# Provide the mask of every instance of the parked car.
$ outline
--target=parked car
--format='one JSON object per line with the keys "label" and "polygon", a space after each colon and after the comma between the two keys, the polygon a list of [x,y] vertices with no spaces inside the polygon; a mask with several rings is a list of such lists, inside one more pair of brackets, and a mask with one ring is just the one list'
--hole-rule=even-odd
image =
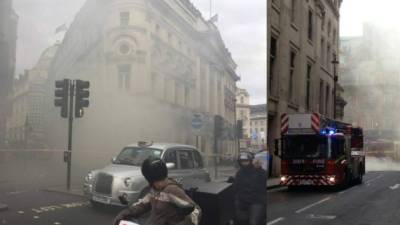
{"label": "parked car", "polygon": [[203,165],[203,159],[201,154],[194,146],[169,143],[153,143],[139,142],[139,143],[126,146],[122,150],[118,156],[112,159],[112,164],[101,169],[90,171],[85,178],[83,187],[85,195],[94,204],[98,203],[122,206],[122,205],[117,197],[122,196],[130,202],[135,202],[146,194],[149,190],[148,184],[141,173],[141,165],[144,160],[151,156],[159,157],[165,161],[169,170],[169,177],[175,178],[179,182],[184,183],[188,181],[197,180],[208,182],[211,180],[209,174]]}

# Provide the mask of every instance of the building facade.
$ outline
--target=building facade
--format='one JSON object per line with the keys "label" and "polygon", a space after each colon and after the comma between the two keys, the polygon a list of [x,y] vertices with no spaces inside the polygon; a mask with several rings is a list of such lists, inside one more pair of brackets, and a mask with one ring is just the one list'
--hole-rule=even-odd
{"label": "building facade", "polygon": [[363,27],[363,35],[358,37],[343,37],[341,41],[341,52],[342,63],[340,67],[341,73],[341,82],[346,91],[344,93],[345,100],[349,102],[349,106],[345,108],[344,116],[345,120],[364,128],[367,139],[393,139],[398,140],[400,137],[400,127],[398,110],[400,106],[399,100],[400,96],[399,90],[400,86],[400,71],[399,66],[400,58],[397,53],[400,48],[400,30],[395,27],[389,27],[385,28],[369,23],[365,23]]}
{"label": "building facade", "polygon": [[[309,0],[305,1],[291,0],[273,0],[267,2],[268,18],[267,22],[268,48],[267,94],[268,100],[268,136],[267,140],[269,149],[273,149],[274,138],[280,138],[280,118],[283,113],[308,112],[317,112],[332,119],[334,106],[335,75],[338,57],[339,49],[339,11],[342,0]],[[276,158],[274,169],[275,174],[279,174],[280,160]]]}
{"label": "building facade", "polygon": [[7,119],[7,134],[6,136],[10,147],[21,148],[44,148],[48,146],[46,143],[46,134],[45,129],[47,120],[45,110],[49,100],[46,96],[46,84],[48,77],[48,70],[52,60],[56,54],[59,44],[55,44],[47,49],[43,52],[34,68],[24,71],[26,73],[13,80],[12,92],[9,98],[12,112]]}
{"label": "building facade", "polygon": [[266,133],[267,119],[267,105],[265,104],[260,104],[258,105],[251,105],[250,108],[250,125],[251,141],[251,145],[256,147],[257,148],[264,148],[266,143],[267,131]]}
{"label": "building facade", "polygon": [[[49,94],[53,94],[55,80],[67,78],[86,80],[90,81],[90,107],[86,110],[83,118],[75,120],[75,147],[80,150],[81,158],[92,156],[94,152],[99,162],[109,161],[109,157],[115,155],[124,145],[140,140],[163,142],[176,142],[197,145],[205,155],[213,155],[216,151],[213,146],[212,130],[196,137],[192,132],[191,121],[194,114],[202,114],[206,123],[211,123],[214,114],[224,117],[227,134],[233,134],[233,127],[235,123],[235,102],[236,82],[239,78],[235,71],[237,67],[225,45],[217,28],[212,22],[205,20],[189,0],[125,0],[109,1],[88,0],[78,14],[68,30],[50,69]],[[48,129],[52,132],[50,141],[54,141],[53,145],[60,145],[66,137],[65,121],[60,118],[58,109],[51,107],[49,112],[54,122]],[[226,135],[225,140],[221,141],[218,154],[234,154],[236,150],[233,135]]]}
{"label": "building facade", "polygon": [[12,84],[14,78],[16,58],[16,51],[17,31],[18,17],[12,7],[12,0],[2,0],[0,3],[0,147],[5,146],[7,142],[5,138],[6,134],[6,120],[7,116],[11,114],[11,109],[8,97],[11,92]]}
{"label": "building facade", "polygon": [[237,120],[242,120],[243,124],[243,138],[246,139],[250,138],[251,134],[250,129],[250,98],[249,94],[246,89],[237,88],[236,95],[236,106]]}

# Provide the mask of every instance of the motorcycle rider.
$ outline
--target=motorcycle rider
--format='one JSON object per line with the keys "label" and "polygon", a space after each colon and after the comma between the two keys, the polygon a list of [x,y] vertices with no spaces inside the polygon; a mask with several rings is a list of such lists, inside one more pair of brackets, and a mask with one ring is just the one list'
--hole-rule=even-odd
{"label": "motorcycle rider", "polygon": [[235,198],[236,218],[236,225],[258,225],[265,224],[266,216],[266,183],[267,175],[265,170],[260,167],[256,167],[253,165],[254,155],[250,152],[241,152],[238,159],[238,163],[240,167],[234,179]]}
{"label": "motorcycle rider", "polygon": [[151,188],[150,192],[137,202],[120,212],[113,222],[117,225],[122,220],[136,219],[150,211],[150,215],[147,221],[146,225],[198,225],[200,221],[201,210],[197,204],[190,199],[182,188],[175,180],[168,178],[168,170],[164,161],[157,158],[148,158],[142,163],[141,170],[143,175],[148,182]]}

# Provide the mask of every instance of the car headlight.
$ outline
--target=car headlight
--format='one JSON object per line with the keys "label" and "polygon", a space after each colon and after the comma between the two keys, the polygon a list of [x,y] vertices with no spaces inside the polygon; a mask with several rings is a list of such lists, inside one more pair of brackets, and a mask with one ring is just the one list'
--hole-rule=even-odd
{"label": "car headlight", "polygon": [[132,185],[133,180],[130,178],[126,178],[125,177],[124,182],[125,187],[130,187],[131,183]]}
{"label": "car headlight", "polygon": [[92,172],[90,172],[86,175],[85,180],[87,183],[88,183],[92,181],[93,177],[93,176]]}

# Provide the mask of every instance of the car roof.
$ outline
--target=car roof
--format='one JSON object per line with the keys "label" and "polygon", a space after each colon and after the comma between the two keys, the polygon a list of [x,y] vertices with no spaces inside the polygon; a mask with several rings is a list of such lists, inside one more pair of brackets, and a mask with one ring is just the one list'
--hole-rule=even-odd
{"label": "car roof", "polygon": [[[161,143],[155,142],[150,146],[147,147],[152,148],[158,149],[165,150],[172,148],[185,148],[198,149],[195,146],[182,144],[176,143]],[[137,142],[126,146],[124,147],[140,147]]]}

